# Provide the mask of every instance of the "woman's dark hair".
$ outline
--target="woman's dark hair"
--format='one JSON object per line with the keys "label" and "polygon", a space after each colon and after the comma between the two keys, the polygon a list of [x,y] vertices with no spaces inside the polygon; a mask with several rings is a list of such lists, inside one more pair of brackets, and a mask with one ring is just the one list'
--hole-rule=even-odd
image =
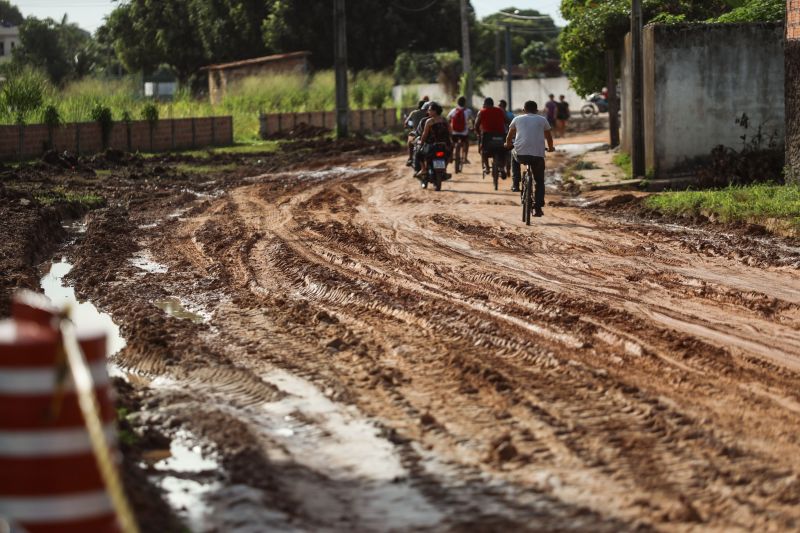
{"label": "woman's dark hair", "polygon": [[425,101],[421,100],[418,103],[418,108],[416,108],[421,110],[423,106],[425,103]]}
{"label": "woman's dark hair", "polygon": [[536,113],[538,110],[538,106],[536,102],[534,101],[526,101],[524,105],[524,108],[526,112],[531,113]]}
{"label": "woman's dark hair", "polygon": [[441,115],[443,113],[443,109],[441,105],[440,105],[436,102],[432,102],[429,109],[431,109],[435,111],[437,115]]}
{"label": "woman's dark hair", "polygon": [[466,103],[466,98],[463,96],[462,96],[458,98],[457,102],[458,106],[464,107]]}

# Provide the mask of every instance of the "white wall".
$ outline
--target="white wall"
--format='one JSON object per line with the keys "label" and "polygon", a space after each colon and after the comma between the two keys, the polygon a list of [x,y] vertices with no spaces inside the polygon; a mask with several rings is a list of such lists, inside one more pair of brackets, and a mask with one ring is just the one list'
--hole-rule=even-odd
{"label": "white wall", "polygon": [[[578,112],[584,99],[580,97],[569,86],[569,81],[565,76],[555,78],[543,78],[516,80],[512,80],[512,105],[515,110],[521,110],[522,106],[526,100],[535,100],[542,109],[550,94],[554,94],[557,99],[559,95],[564,94],[574,114]],[[418,100],[426,94],[430,99],[441,103],[446,107],[451,104],[449,97],[445,95],[441,86],[437,84],[422,84],[420,85],[400,85],[393,88],[393,97],[396,102],[400,102],[404,92],[411,92],[415,94],[415,99]],[[480,108],[484,97],[492,97],[496,102],[502,99],[508,100],[507,89],[507,81],[490,81],[481,86],[473,98],[473,107]],[[478,96],[478,92],[485,96]]]}

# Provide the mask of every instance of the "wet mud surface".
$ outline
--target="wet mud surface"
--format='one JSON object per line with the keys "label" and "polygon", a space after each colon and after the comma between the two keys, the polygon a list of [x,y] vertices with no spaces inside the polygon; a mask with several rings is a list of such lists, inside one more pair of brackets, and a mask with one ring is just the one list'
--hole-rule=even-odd
{"label": "wet mud surface", "polygon": [[[203,488],[195,503],[171,505],[180,519],[200,531],[403,531],[786,531],[800,526],[800,250],[788,240],[636,218],[610,207],[582,206],[550,189],[545,217],[526,228],[508,181],[495,192],[474,164],[445,184],[441,193],[419,190],[400,156],[375,154],[384,148],[361,146],[333,158],[306,158],[300,143],[276,162],[245,162],[236,171],[201,176],[173,172],[170,160],[144,164],[135,180],[129,166],[105,181],[108,205],[86,215],[86,230],[63,250],[76,266],[68,276],[79,294],[113,316],[128,344],[113,360],[128,375],[119,385],[133,439],[131,488],[166,484],[163,469],[149,460],[188,434],[215,466],[168,474]],[[35,222],[48,217],[24,210],[5,195],[0,209],[17,210],[19,235],[40,235]],[[47,247],[35,240],[28,249],[5,247],[25,271]],[[149,498],[142,517],[160,513],[157,499]],[[25,282],[9,277],[5,287]]]}

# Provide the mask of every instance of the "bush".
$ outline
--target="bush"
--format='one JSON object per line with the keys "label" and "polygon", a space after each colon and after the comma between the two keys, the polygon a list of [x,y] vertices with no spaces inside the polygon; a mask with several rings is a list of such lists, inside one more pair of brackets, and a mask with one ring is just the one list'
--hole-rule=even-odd
{"label": "bush", "polygon": [[154,128],[159,119],[159,107],[152,103],[148,103],[142,108],[141,113],[141,117],[148,122],[151,128]]}
{"label": "bush", "polygon": [[45,75],[35,70],[27,68],[12,73],[0,90],[0,114],[3,114],[6,121],[12,121],[18,124],[23,124],[31,121],[44,102],[46,94],[51,91],[52,87]]}
{"label": "bush", "polygon": [[91,112],[91,118],[100,125],[101,129],[102,144],[103,148],[107,147],[109,142],[111,133],[113,126],[113,117],[111,109],[103,104],[96,103]]}

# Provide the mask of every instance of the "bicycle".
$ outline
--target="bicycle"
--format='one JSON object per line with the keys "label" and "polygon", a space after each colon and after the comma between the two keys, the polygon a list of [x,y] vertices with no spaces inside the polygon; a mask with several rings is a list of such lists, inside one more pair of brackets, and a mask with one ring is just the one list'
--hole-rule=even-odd
{"label": "bicycle", "polygon": [[529,225],[531,224],[531,214],[533,210],[533,186],[534,186],[532,165],[528,163],[524,163],[525,170],[521,182],[520,192],[522,208],[522,221]]}
{"label": "bicycle", "polygon": [[455,173],[461,173],[463,169],[463,165],[466,158],[466,147],[465,140],[462,136],[458,135],[454,135],[454,163]]}

